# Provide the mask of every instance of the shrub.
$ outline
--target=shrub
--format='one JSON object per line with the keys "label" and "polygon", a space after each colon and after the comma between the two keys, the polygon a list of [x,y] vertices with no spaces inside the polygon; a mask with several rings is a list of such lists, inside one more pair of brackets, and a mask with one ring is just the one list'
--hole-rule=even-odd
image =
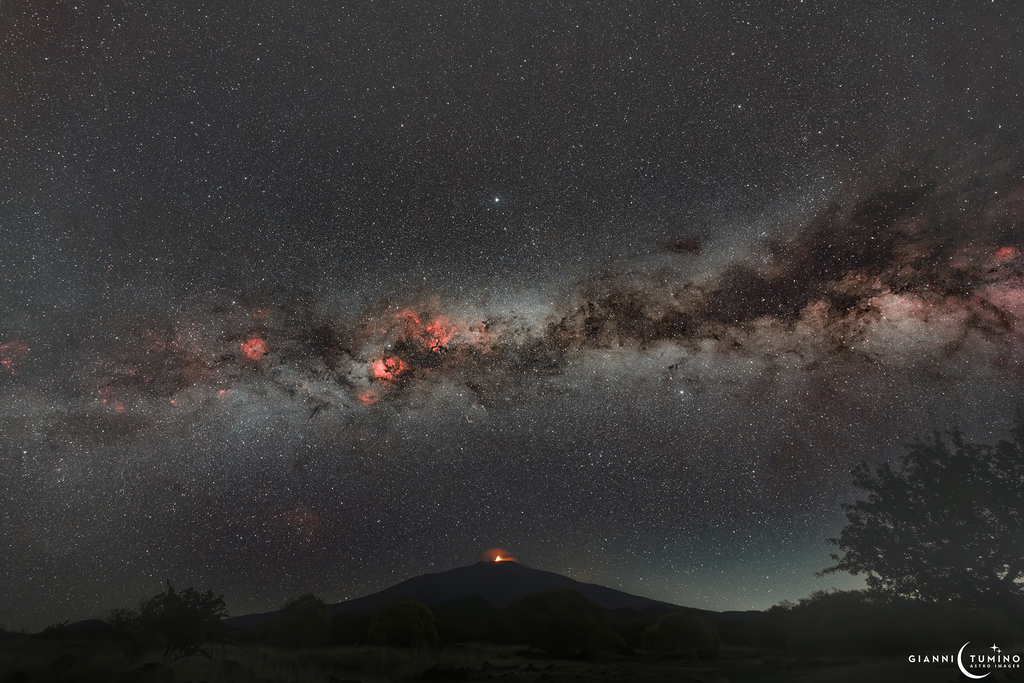
{"label": "shrub", "polygon": [[856,654],[891,655],[931,648],[955,648],[968,640],[1015,641],[1020,634],[1008,617],[994,610],[964,607],[906,598],[896,598],[869,591],[817,591],[798,603],[773,607],[769,612],[782,620],[786,646],[793,654]]}
{"label": "shrub", "polygon": [[341,613],[334,616],[331,620],[331,629],[329,639],[332,644],[345,646],[367,643],[370,624],[370,614],[355,614]]}
{"label": "shrub", "polygon": [[53,640],[64,639],[68,637],[68,632],[66,628],[67,622],[66,620],[63,622],[51,624],[44,628],[38,635],[44,639]]}
{"label": "shrub", "polygon": [[548,592],[529,595],[512,602],[506,610],[506,618],[518,631],[519,635],[531,645],[557,656],[575,654],[589,654],[596,650],[626,650],[626,645],[622,638],[612,630],[609,616],[605,610],[575,590],[567,588],[558,588]]}
{"label": "shrub", "polygon": [[311,593],[287,601],[282,610],[278,620],[271,631],[270,640],[273,644],[287,648],[319,647],[327,644],[331,629],[331,621],[328,609],[324,602]]}
{"label": "shrub", "polygon": [[191,587],[177,592],[167,580],[167,591],[141,601],[138,610],[119,608],[112,610],[108,619],[122,637],[132,644],[132,651],[136,653],[151,647],[161,638],[165,644],[165,657],[176,659],[201,654],[209,656],[201,647],[205,641],[219,637],[221,630],[220,621],[229,615],[223,595],[215,596],[211,589],[202,594]]}
{"label": "shrub", "polygon": [[644,648],[651,654],[662,654],[685,651],[693,651],[701,659],[716,659],[723,645],[715,625],[706,620],[695,616],[678,613],[674,613],[661,618],[644,630],[642,636]]}
{"label": "shrub", "polygon": [[405,598],[398,598],[372,612],[368,637],[369,645],[384,645],[396,647],[433,648],[438,645],[438,636],[433,613],[424,605]]}

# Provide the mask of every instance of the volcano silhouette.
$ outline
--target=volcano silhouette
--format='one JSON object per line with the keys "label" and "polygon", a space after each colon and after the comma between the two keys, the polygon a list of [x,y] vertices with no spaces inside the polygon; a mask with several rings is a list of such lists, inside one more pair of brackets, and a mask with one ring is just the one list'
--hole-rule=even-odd
{"label": "volcano silhouette", "polygon": [[[559,574],[530,568],[511,560],[499,561],[486,561],[438,573],[426,574],[409,579],[377,593],[332,605],[328,607],[332,616],[343,613],[357,614],[370,612],[397,598],[407,598],[429,606],[438,606],[456,599],[471,596],[479,596],[496,607],[505,608],[512,601],[534,593],[540,593],[563,587],[574,589],[606,609],[655,615],[681,609],[677,606],[595,584],[583,583]],[[270,612],[227,619],[224,623],[239,628],[249,628],[276,621],[279,612]]]}

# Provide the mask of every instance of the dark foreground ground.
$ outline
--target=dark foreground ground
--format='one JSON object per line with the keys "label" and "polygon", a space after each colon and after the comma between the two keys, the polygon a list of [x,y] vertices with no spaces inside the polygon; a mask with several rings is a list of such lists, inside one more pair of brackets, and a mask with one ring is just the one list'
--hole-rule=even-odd
{"label": "dark foreground ground", "polygon": [[[726,649],[718,660],[700,661],[680,657],[602,656],[587,660],[551,659],[525,651],[520,647],[470,644],[452,646],[435,653],[373,647],[351,647],[291,652],[264,646],[211,646],[210,659],[199,656],[167,663],[159,651],[126,657],[120,643],[109,641],[64,641],[14,640],[0,643],[0,683],[69,682],[74,681],[162,683],[198,682],[247,683],[277,682],[310,683],[417,681],[617,683],[767,683],[779,681],[813,683],[878,683],[955,682],[963,679],[954,664],[912,664],[906,656],[845,658],[803,658],[739,649]],[[984,679],[986,683],[1024,680],[1024,669],[995,671]]]}

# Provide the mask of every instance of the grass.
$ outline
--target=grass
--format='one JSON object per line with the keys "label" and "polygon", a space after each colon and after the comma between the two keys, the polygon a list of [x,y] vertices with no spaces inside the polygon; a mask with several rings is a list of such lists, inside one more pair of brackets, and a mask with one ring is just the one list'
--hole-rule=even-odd
{"label": "grass", "polygon": [[26,682],[43,681],[224,681],[309,683],[354,680],[370,683],[390,681],[412,681],[429,669],[484,669],[484,661],[502,668],[515,658],[511,653],[515,648],[506,646],[468,645],[455,646],[436,652],[383,647],[343,647],[290,651],[262,645],[212,645],[207,648],[212,658],[199,656],[167,662],[159,650],[137,655],[126,655],[123,644],[115,641],[46,641],[30,639],[19,639],[0,642],[0,682],[20,670]]}
{"label": "grass", "polygon": [[[114,641],[46,641],[25,638],[0,642],[0,682],[19,670],[27,683],[62,681],[117,683],[172,683],[208,681],[212,683],[333,683],[352,681],[383,683],[428,680],[502,681],[508,683],[571,683],[594,682],[623,683],[769,683],[776,680],[794,683],[856,683],[867,680],[879,683],[953,683],[958,679],[955,667],[908,663],[905,657],[798,657],[741,648],[726,648],[721,659],[706,662],[686,658],[605,655],[583,660],[545,658],[523,653],[522,647],[472,643],[452,645],[436,652],[361,646],[289,651],[262,645],[212,645],[209,649],[212,659],[196,657],[166,663],[160,650],[126,657],[122,643]],[[986,681],[1006,681],[1008,672],[994,672]],[[1011,672],[1022,680],[1021,671]]]}

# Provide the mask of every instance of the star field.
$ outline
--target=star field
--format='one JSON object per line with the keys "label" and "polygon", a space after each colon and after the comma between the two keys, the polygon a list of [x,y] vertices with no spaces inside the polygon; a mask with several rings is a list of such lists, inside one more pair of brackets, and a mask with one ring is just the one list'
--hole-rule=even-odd
{"label": "star field", "polygon": [[163,581],[224,593],[233,615],[276,609],[287,598],[312,591],[330,603],[367,594],[414,575],[470,564],[489,547],[506,549],[529,565],[669,602],[708,609],[761,609],[821,588],[861,586],[854,577],[813,578],[829,561],[826,540],[841,528],[855,462],[897,462],[908,442],[957,425],[978,442],[1004,438],[1017,408],[1024,376],[1024,149],[1021,145],[1022,17],[1012,2],[871,9],[848,3],[583,4],[249,3],[5,3],[0,28],[0,532],[0,624],[19,629],[93,617],[160,591]]}

